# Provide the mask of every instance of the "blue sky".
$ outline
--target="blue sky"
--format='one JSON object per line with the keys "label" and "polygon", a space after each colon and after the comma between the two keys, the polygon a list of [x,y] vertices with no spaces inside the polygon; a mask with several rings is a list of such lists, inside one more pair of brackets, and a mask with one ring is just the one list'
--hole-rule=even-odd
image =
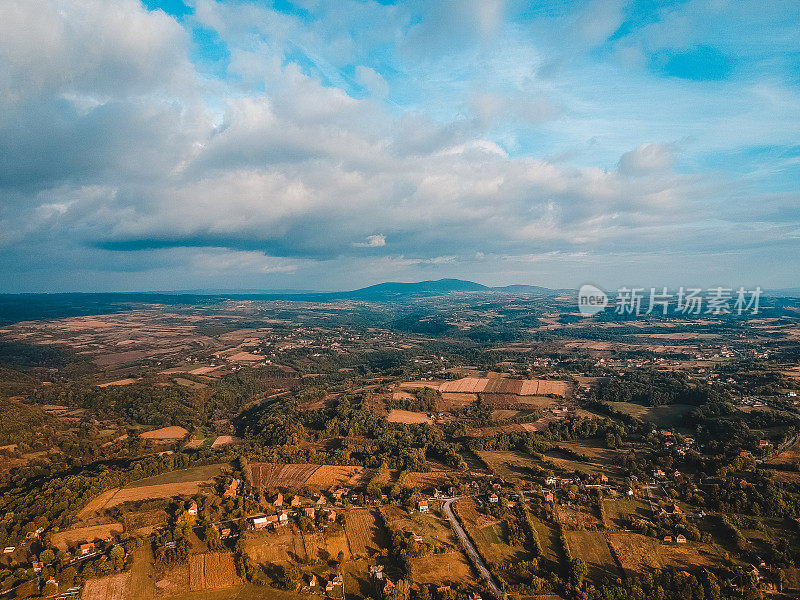
{"label": "blue sky", "polygon": [[436,2],[145,0],[6,0],[0,12],[0,291],[81,291],[210,288],[352,288],[382,281],[459,277],[491,284],[527,283],[566,288],[590,282],[606,286],[755,285],[774,287],[800,286],[800,6],[798,2],[730,0],[662,2],[522,2],[495,0],[440,0]]}

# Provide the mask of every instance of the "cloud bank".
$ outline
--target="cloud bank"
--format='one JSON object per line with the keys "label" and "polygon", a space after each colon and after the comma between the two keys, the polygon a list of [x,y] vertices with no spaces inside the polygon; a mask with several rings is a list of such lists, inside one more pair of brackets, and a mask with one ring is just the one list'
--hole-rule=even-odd
{"label": "cloud bank", "polygon": [[[281,11],[259,3],[198,0],[182,10],[136,0],[7,0],[0,9],[0,291],[38,291],[252,287],[348,288],[383,280],[458,276],[495,284],[519,282],[574,287],[589,278],[607,285],[639,282],[654,285],[720,284],[796,285],[800,220],[797,135],[800,115],[794,30],[800,18],[793,2],[780,9],[746,2],[689,2],[649,12],[624,3],[575,4],[531,10],[511,2],[427,3],[319,2]],[[711,17],[731,24],[711,28]]]}

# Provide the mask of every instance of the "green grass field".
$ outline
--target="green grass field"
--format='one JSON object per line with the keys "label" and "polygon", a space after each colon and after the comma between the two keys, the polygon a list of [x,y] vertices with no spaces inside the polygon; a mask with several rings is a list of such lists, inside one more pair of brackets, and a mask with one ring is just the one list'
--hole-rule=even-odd
{"label": "green grass field", "polygon": [[611,553],[604,536],[601,532],[579,531],[567,531],[566,536],[572,555],[581,559],[587,564],[591,578],[601,578],[605,576],[619,577],[620,573]]}
{"label": "green grass field", "polygon": [[169,472],[139,480],[128,484],[127,488],[134,488],[147,486],[200,481],[204,481],[220,475],[228,469],[228,465],[222,464],[214,464],[195,467]]}
{"label": "green grass field", "polygon": [[648,421],[660,427],[672,427],[677,426],[685,415],[694,407],[690,405],[678,404],[650,407],[632,403],[622,402],[608,402],[607,404],[616,410],[643,420]]}

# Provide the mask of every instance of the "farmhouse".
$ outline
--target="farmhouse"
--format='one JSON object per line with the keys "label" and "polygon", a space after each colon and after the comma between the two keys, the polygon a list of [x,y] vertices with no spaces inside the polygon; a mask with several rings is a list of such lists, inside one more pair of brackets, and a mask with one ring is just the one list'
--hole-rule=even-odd
{"label": "farmhouse", "polygon": [[676,536],[675,541],[680,544],[684,544],[687,543],[687,538],[682,534],[680,534]]}
{"label": "farmhouse", "polygon": [[499,499],[499,498],[496,493],[492,493],[488,498],[490,503],[498,503]]}
{"label": "farmhouse", "polygon": [[268,526],[269,522],[267,516],[260,516],[251,518],[251,525],[252,529],[257,530],[264,529]]}
{"label": "farmhouse", "polygon": [[198,512],[198,507],[196,503],[197,502],[192,501],[189,506],[187,510],[188,515],[197,516]]}
{"label": "farmhouse", "polygon": [[303,509],[303,511],[305,516],[311,519],[314,519],[316,512],[315,514],[315,509],[312,507],[307,507]]}
{"label": "farmhouse", "polygon": [[429,505],[427,500],[422,500],[417,503],[417,509],[422,513],[428,513],[429,511]]}
{"label": "farmhouse", "polygon": [[278,492],[277,495],[272,503],[274,507],[281,507],[283,504],[283,494],[280,492]]}
{"label": "farmhouse", "polygon": [[294,495],[291,500],[290,502],[290,506],[293,507],[299,506],[300,502],[299,496],[295,495]]}

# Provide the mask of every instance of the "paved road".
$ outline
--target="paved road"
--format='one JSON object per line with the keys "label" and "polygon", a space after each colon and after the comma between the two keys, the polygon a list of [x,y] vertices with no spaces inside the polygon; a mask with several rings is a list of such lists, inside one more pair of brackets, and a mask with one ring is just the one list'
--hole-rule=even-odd
{"label": "paved road", "polygon": [[444,504],[444,509],[447,516],[455,531],[464,545],[471,559],[480,573],[486,581],[490,589],[499,600],[504,597],[503,593],[467,534],[462,527],[454,513],[451,504],[461,497],[457,497],[446,500]]}

